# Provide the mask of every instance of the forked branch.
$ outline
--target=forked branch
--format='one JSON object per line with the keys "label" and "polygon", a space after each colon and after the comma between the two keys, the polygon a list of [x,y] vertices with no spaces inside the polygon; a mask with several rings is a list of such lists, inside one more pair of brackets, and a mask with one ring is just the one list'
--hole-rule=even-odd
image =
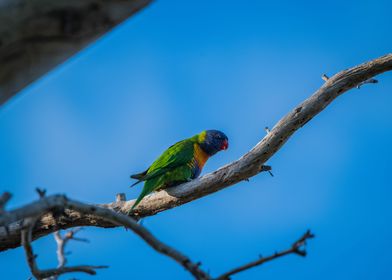
{"label": "forked branch", "polygon": [[304,235],[295,242],[294,242],[290,248],[279,252],[277,252],[272,255],[265,257],[261,257],[254,261],[233,269],[214,279],[217,280],[229,280],[231,276],[238,273],[243,271],[248,270],[254,267],[259,266],[265,263],[287,255],[294,254],[305,257],[307,253],[305,249],[306,241],[314,237],[314,235],[308,230]]}
{"label": "forked branch", "polygon": [[35,278],[40,280],[58,276],[66,273],[79,272],[88,273],[86,274],[95,275],[96,273],[95,269],[106,268],[108,266],[87,266],[87,265],[67,267],[63,266],[54,269],[40,270],[36,262],[37,255],[34,254],[33,249],[31,245],[31,237],[32,229],[34,226],[36,218],[27,218],[25,221],[25,228],[21,231],[21,235],[22,245],[24,248],[26,255],[27,262],[29,266],[31,272]]}
{"label": "forked branch", "polygon": [[[55,196],[42,197],[36,205],[41,211],[65,211],[70,209],[78,211],[86,215],[94,215],[106,220],[114,224],[123,226],[131,230],[144,240],[150,246],[158,252],[167,256],[175,261],[190,273],[198,280],[225,280],[230,279],[230,276],[272,260],[290,254],[296,254],[302,256],[306,255],[304,248],[306,240],[313,237],[309,230],[302,237],[291,246],[291,248],[268,257],[260,259],[229,271],[216,278],[211,277],[208,273],[200,268],[201,264],[193,262],[185,255],[179,251],[157,239],[154,235],[132,218],[122,214],[106,209],[97,206],[93,206],[72,200],[60,195],[53,195]],[[106,266],[89,266],[85,265],[81,266],[65,267],[66,261],[64,255],[64,248],[67,242],[72,239],[82,241],[86,241],[85,239],[81,239],[74,236],[81,228],[77,228],[68,232],[63,236],[56,232],[55,237],[58,247],[57,252],[59,263],[57,269],[40,270],[36,262],[36,256],[33,252],[31,244],[31,236],[32,230],[38,218],[35,213],[40,211],[29,211],[26,216],[21,234],[22,244],[25,250],[28,264],[34,277],[38,279],[46,279],[44,278],[56,279],[59,275],[72,272],[82,272],[95,275],[95,269],[102,268],[106,268]]]}
{"label": "forked branch", "polygon": [[[162,242],[155,237],[145,228],[132,218],[123,214],[97,206],[93,206],[69,199],[63,195],[53,195],[55,196],[41,197],[39,201],[35,203],[35,207],[26,209],[24,213],[24,226],[21,233],[22,244],[25,250],[28,263],[32,273],[37,279],[42,279],[70,272],[83,272],[91,274],[96,274],[94,269],[103,268],[107,266],[86,266],[64,267],[65,262],[62,257],[63,252],[60,252],[60,265],[57,269],[43,270],[39,270],[35,261],[35,257],[31,244],[31,233],[39,214],[47,212],[73,210],[77,211],[86,215],[93,215],[118,226],[123,226],[131,230],[144,240],[150,246],[156,251],[173,259],[191,273],[196,279],[203,280],[207,280],[211,277],[200,268],[198,263],[193,263],[189,258],[178,251]],[[4,223],[3,217],[0,217],[0,226]],[[73,238],[73,233],[67,237],[69,239]],[[7,217],[13,219],[12,215]],[[3,214],[7,216],[7,212]]]}

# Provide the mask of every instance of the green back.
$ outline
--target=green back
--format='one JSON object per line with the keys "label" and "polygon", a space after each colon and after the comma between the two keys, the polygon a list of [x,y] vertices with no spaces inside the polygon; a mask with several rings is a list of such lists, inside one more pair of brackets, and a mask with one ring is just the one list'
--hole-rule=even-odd
{"label": "green back", "polygon": [[178,166],[186,164],[192,160],[194,156],[194,145],[195,141],[191,138],[176,143],[168,148],[149,168],[147,174],[148,177],[153,177],[160,174],[164,173],[166,171]]}
{"label": "green back", "polygon": [[165,151],[162,154],[149,168],[144,176],[139,181],[145,181],[144,188],[132,208],[136,207],[143,198],[145,196],[152,192],[157,190],[162,187],[175,182],[183,182],[189,180],[192,175],[192,169],[190,165],[194,158],[194,144],[197,143],[197,136],[183,140],[171,146]]}

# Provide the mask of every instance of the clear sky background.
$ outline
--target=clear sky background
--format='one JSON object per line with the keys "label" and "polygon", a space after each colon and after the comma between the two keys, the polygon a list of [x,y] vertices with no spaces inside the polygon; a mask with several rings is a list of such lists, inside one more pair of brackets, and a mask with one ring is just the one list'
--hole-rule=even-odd
{"label": "clear sky background", "polygon": [[[72,198],[91,203],[111,202],[119,192],[126,192],[128,198],[136,198],[141,188],[129,189],[130,174],[144,170],[162,151],[175,142],[209,128],[224,130],[230,140],[230,150],[218,154],[207,163],[203,175],[238,158],[256,144],[265,134],[263,127],[271,127],[285,114],[322,85],[321,74],[328,75],[390,52],[392,46],[390,1],[161,1],[156,2],[26,89],[0,109],[0,190],[10,190],[14,196],[9,206],[15,207],[36,199],[35,186],[46,188],[49,194],[65,193]],[[143,224],[161,239],[203,264],[203,268],[217,275],[233,267],[287,247],[309,228],[317,235],[309,244],[307,258],[290,256],[237,275],[234,279],[387,279],[392,273],[392,210],[391,149],[392,131],[392,73],[378,76],[380,83],[355,89],[339,98],[318,116],[297,132],[268,163],[272,165],[275,177],[262,173],[252,179],[188,204],[146,219]],[[90,244],[72,242],[69,246],[69,264],[110,265],[109,269],[99,271],[96,277],[81,274],[69,275],[62,278],[95,279],[192,279],[189,274],[170,259],[156,253],[132,233],[121,228],[115,229],[86,228],[79,236],[89,238]],[[26,279],[30,276],[22,248],[0,253],[1,279]],[[54,237],[48,236],[33,243],[40,267],[47,268],[57,265]]]}

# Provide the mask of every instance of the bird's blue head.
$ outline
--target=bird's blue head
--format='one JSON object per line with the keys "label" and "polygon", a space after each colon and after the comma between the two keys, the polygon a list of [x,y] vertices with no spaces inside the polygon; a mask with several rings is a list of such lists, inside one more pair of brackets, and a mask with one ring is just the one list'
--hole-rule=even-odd
{"label": "bird's blue head", "polygon": [[216,130],[206,130],[199,134],[199,144],[200,146],[207,154],[211,156],[222,150],[226,150],[228,147],[228,138],[223,132]]}

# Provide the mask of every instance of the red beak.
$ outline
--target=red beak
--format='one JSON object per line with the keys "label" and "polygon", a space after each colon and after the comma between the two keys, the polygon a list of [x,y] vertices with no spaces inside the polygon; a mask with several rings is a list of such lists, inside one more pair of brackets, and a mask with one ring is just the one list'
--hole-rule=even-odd
{"label": "red beak", "polygon": [[228,148],[228,141],[226,140],[225,139],[221,147],[221,150],[227,150]]}

